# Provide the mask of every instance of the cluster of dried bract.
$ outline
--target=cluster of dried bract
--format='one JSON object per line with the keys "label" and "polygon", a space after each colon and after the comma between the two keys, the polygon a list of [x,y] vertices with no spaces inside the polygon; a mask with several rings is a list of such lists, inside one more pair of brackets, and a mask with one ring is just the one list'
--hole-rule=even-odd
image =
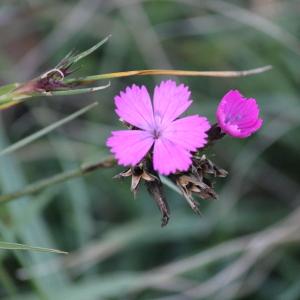
{"label": "cluster of dried bract", "polygon": [[[220,168],[216,165],[203,154],[195,153],[192,158],[192,163],[188,170],[176,172],[167,176],[177,186],[188,203],[195,213],[200,214],[199,203],[194,199],[193,195],[194,195],[202,199],[216,199],[218,195],[214,189],[214,180],[218,177],[226,177],[228,173],[225,169]],[[158,173],[153,169],[152,158],[150,154],[137,165],[133,166],[117,175],[114,177],[119,179],[127,177],[131,177],[131,190],[135,197],[141,183],[145,183],[146,187],[160,209],[162,216],[162,226],[166,225],[170,217],[169,206],[164,191],[162,182]]]}

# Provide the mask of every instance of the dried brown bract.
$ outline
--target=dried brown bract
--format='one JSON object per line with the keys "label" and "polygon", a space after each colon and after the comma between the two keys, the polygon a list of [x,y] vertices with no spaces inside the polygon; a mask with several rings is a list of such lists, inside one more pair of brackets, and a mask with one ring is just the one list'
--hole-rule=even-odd
{"label": "dried brown bract", "polygon": [[122,172],[113,178],[118,178],[131,177],[131,190],[135,197],[141,182],[144,181],[146,185],[147,189],[149,193],[153,198],[158,206],[161,212],[162,216],[162,221],[161,225],[164,226],[168,223],[169,217],[169,210],[168,205],[166,199],[164,195],[163,186],[161,181],[157,173],[153,169],[150,163],[150,158],[148,157],[139,164],[127,170]]}
{"label": "dried brown bract", "polygon": [[134,194],[135,197],[137,192],[140,183],[142,179],[146,181],[147,182],[151,182],[156,180],[160,180],[156,176],[147,171],[144,167],[144,163],[142,161],[139,165],[132,167],[127,170],[120,173],[113,178],[118,178],[131,177],[131,190]]}
{"label": "dried brown bract", "polygon": [[167,201],[164,195],[163,187],[162,183],[159,178],[158,180],[151,181],[147,181],[146,184],[148,191],[155,201],[160,210],[162,216],[161,225],[162,227],[166,225],[167,225],[168,222],[170,217],[169,208]]}
{"label": "dried brown bract", "polygon": [[203,177],[205,175],[211,175],[214,177],[226,177],[228,174],[228,172],[214,164],[211,160],[207,159],[206,155],[202,155],[201,157],[199,156],[194,156],[193,159],[193,163],[192,168],[195,168],[198,175]]}
{"label": "dried brown bract", "polygon": [[200,213],[199,208],[199,204],[194,200],[193,195],[195,195],[203,199],[217,199],[217,194],[214,190],[213,185],[212,178],[228,176],[225,170],[218,167],[204,155],[200,156],[202,157],[194,156],[193,160],[193,164],[187,172],[177,173],[173,175],[169,176],[172,181],[176,183],[185,198],[191,207],[196,213]]}
{"label": "dried brown bract", "polygon": [[[202,199],[217,199],[217,194],[213,188],[214,183],[212,180],[218,177],[226,177],[228,173],[223,169],[218,167],[204,155],[201,156],[195,155],[192,159],[192,164],[188,171],[184,172],[178,172],[167,177],[176,184],[194,212],[200,214],[199,203],[192,197],[195,195]],[[144,181],[148,191],[155,201],[161,212],[162,217],[162,221],[161,225],[164,226],[168,223],[170,216],[169,207],[166,198],[164,194],[163,185],[157,172],[153,170],[151,157],[149,156],[137,165],[115,176],[115,178],[120,178],[131,177],[131,190],[135,197],[141,182]]]}

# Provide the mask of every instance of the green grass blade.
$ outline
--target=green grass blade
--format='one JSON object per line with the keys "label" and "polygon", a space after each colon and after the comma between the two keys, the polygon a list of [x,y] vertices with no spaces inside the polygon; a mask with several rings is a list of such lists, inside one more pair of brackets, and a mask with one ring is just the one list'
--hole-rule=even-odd
{"label": "green grass blade", "polygon": [[176,185],[176,184],[171,181],[171,180],[164,176],[160,176],[160,178],[163,184],[165,185],[172,190],[180,195],[182,195],[181,191],[179,189]]}
{"label": "green grass blade", "polygon": [[99,169],[105,168],[109,168],[115,165],[115,160],[111,155],[105,159],[100,160],[94,163],[82,164],[80,168],[75,169],[57,174],[51,177],[34,182],[36,183],[26,185],[24,188],[18,191],[6,194],[0,195],[0,203],[2,204],[13,200],[21,197],[37,193],[44,189],[62,182],[78,177],[83,176]]}
{"label": "green grass blade", "polygon": [[10,83],[12,84],[8,84],[0,87],[0,98],[1,100],[1,96],[2,96],[12,91],[17,87],[20,85],[17,83]]}
{"label": "green grass blade", "polygon": [[119,78],[135,76],[154,76],[163,75],[174,76],[197,77],[205,77],[226,78],[230,78],[250,76],[260,74],[268,71],[272,69],[271,65],[264,66],[252,69],[236,71],[198,71],[184,70],[162,69],[153,69],[137,70],[125,71],[109,73],[93,75],[79,78],[73,78],[63,80],[67,84],[76,84],[80,85],[89,84],[99,80]]}
{"label": "green grass blade", "polygon": [[91,104],[90,104],[65,118],[58,121],[54,123],[23,139],[0,151],[0,157],[7,154],[11,153],[29,144],[47,134],[54,130],[71,121],[90,110],[99,104],[95,102]]}
{"label": "green grass blade", "polygon": [[108,41],[111,36],[112,35],[108,35],[108,36],[92,47],[85,51],[75,56],[71,59],[73,64],[74,63],[75,63],[87,56],[94,52],[96,50]]}
{"label": "green grass blade", "polygon": [[[86,88],[76,89],[65,90],[50,92],[46,94],[43,95],[47,96],[64,96],[81,94],[86,93],[94,92],[108,88],[110,85],[110,81],[109,83],[103,86],[99,86]],[[39,96],[38,94],[37,96]]]}
{"label": "green grass blade", "polygon": [[23,244],[6,242],[0,241],[0,249],[9,250],[21,250],[34,251],[41,252],[54,253],[63,254],[67,254],[67,252],[55,249],[39,247],[36,247]]}

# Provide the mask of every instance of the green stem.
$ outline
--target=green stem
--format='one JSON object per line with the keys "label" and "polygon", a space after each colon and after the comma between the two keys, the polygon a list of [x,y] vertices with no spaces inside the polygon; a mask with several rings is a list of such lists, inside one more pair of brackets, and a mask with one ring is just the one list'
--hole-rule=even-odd
{"label": "green stem", "polygon": [[90,104],[70,115],[65,118],[53,123],[46,127],[24,138],[13,144],[2,150],[0,150],[0,157],[7,154],[11,153],[27,145],[40,138],[63,125],[71,121],[92,109],[93,108],[98,105],[98,102],[93,102],[95,103]]}
{"label": "green stem", "polygon": [[8,202],[24,196],[34,194],[44,189],[59,183],[78,177],[86,175],[99,169],[108,168],[115,166],[115,160],[111,155],[109,157],[103,160],[98,161],[94,163],[84,164],[79,167],[79,168],[55,175],[51,177],[38,181],[32,184],[26,186],[25,188],[18,191],[7,194],[0,196],[0,204],[6,203]]}
{"label": "green stem", "polygon": [[92,83],[99,80],[117,78],[133,76],[161,75],[178,76],[193,76],[198,77],[196,76],[213,77],[222,77],[220,78],[229,77],[240,77],[253,75],[265,72],[271,69],[273,67],[269,65],[270,66],[265,66],[258,68],[248,70],[236,71],[198,71],[176,70],[160,69],[140,70],[136,70],[110,73],[94,75],[85,77],[79,78],[68,79],[64,80],[64,83],[69,84],[76,84],[83,85]]}

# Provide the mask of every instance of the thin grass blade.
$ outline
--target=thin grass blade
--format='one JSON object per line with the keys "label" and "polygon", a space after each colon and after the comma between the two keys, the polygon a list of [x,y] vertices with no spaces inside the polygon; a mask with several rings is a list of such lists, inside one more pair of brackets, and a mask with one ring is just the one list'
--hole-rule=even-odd
{"label": "thin grass blade", "polygon": [[7,154],[11,153],[31,143],[45,135],[58,128],[71,121],[87,112],[93,108],[98,105],[98,102],[93,102],[95,103],[90,104],[74,113],[65,118],[54,123],[23,139],[19,141],[0,151],[0,157]]}
{"label": "thin grass blade", "polygon": [[102,40],[92,47],[85,51],[77,55],[72,58],[72,63],[75,63],[87,56],[94,52],[95,51],[104,44],[108,41],[111,36],[112,35],[108,35],[107,37]]}
{"label": "thin grass blade", "polygon": [[204,77],[226,78],[237,77],[241,77],[255,75],[268,71],[272,69],[272,65],[265,66],[253,69],[237,71],[196,71],[182,70],[160,69],[138,70],[120,72],[116,72],[96,75],[89,76],[76,79],[66,79],[64,82],[67,84],[77,84],[79,85],[90,84],[96,81],[106,79],[118,78],[134,76],[153,76],[158,75],[181,76]]}
{"label": "thin grass blade", "polygon": [[87,88],[77,89],[64,90],[60,91],[55,91],[48,94],[44,94],[47,96],[61,96],[74,95],[86,93],[94,92],[105,89],[109,87],[110,87],[110,81],[109,83],[103,86],[99,86]]}
{"label": "thin grass blade", "polygon": [[67,252],[55,249],[39,247],[36,247],[23,244],[13,243],[0,241],[0,249],[9,250],[22,250],[33,251],[42,252],[53,253],[64,254],[68,254]]}

